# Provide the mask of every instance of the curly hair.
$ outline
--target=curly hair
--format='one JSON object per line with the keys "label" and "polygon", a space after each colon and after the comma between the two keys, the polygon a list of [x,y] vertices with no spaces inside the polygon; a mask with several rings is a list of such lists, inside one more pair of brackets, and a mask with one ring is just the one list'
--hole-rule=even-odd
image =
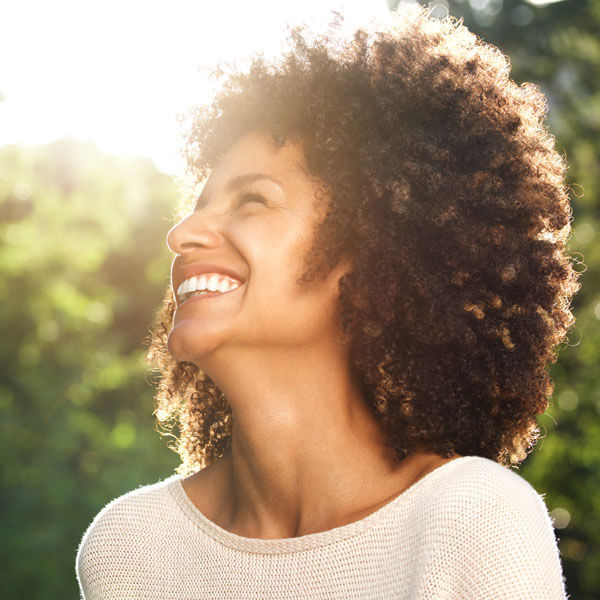
{"label": "curly hair", "polygon": [[[194,109],[185,150],[191,173],[201,182],[236,139],[255,130],[269,131],[278,145],[290,140],[301,145],[307,170],[321,181],[328,200],[327,214],[317,228],[302,281],[325,275],[343,256],[350,256],[353,269],[340,280],[340,301],[343,329],[365,396],[399,461],[420,447],[442,456],[479,455],[506,464],[521,462],[537,439],[536,416],[546,410],[553,388],[547,369],[573,321],[569,300],[578,288],[577,275],[565,247],[570,231],[571,211],[564,179],[565,165],[543,123],[546,111],[545,98],[533,84],[518,85],[509,78],[509,63],[496,47],[484,43],[454,19],[434,19],[422,8],[400,10],[385,31],[358,30],[351,39],[342,35],[339,21],[327,35],[311,37],[301,29],[291,30],[291,49],[275,64],[257,56],[248,70],[220,74],[225,80],[212,105]],[[155,414],[162,429],[180,429],[176,446],[182,458],[181,472],[191,472],[222,456],[231,445],[231,413],[226,397],[197,366],[170,358],[165,345],[175,305],[170,290],[155,323],[148,361],[161,373]]]}

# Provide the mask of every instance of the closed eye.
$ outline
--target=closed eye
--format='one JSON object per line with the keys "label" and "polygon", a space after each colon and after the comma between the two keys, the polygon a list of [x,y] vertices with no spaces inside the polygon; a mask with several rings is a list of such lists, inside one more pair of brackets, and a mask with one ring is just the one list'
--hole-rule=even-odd
{"label": "closed eye", "polygon": [[262,195],[258,193],[254,192],[247,192],[240,195],[237,204],[238,208],[248,203],[259,203],[264,205],[268,204],[266,198]]}
{"label": "closed eye", "polygon": [[[235,207],[239,208],[244,205],[250,203],[259,203],[265,205],[267,204],[267,200],[263,195],[256,192],[246,192],[239,195]],[[207,203],[205,198],[201,195],[196,202],[193,208],[193,212],[197,212],[205,207]]]}

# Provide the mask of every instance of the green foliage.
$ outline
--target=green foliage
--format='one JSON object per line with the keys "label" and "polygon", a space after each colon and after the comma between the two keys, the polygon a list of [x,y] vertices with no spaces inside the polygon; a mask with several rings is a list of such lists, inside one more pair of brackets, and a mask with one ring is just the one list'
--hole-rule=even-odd
{"label": "green foliage", "polygon": [[100,154],[91,146],[65,141],[48,147],[32,148],[5,147],[0,152],[0,319],[3,324],[3,342],[0,348],[0,452],[2,456],[2,542],[3,586],[13,598],[76,598],[78,594],[73,571],[75,554],[81,535],[94,515],[108,500],[140,484],[152,482],[171,473],[178,462],[153,430],[153,394],[143,363],[143,340],[167,282],[169,258],[163,243],[178,197],[173,183],[148,161],[122,160]]}

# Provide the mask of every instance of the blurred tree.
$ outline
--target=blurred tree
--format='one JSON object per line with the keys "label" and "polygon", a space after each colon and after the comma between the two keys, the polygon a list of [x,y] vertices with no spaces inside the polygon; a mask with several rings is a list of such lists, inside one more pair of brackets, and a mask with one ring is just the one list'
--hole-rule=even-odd
{"label": "blurred tree", "polygon": [[171,473],[178,461],[153,430],[153,393],[143,366],[143,340],[167,282],[169,260],[163,242],[178,198],[172,179],[158,172],[149,161],[120,159],[103,155],[90,146],[65,140],[48,147],[30,148],[6,147],[0,150],[0,315],[3,331],[0,352],[0,452],[2,456],[1,487],[3,598],[76,598],[78,594],[73,570],[76,548],[89,521],[108,500],[142,483],[152,482]]}
{"label": "blurred tree", "polygon": [[[546,501],[555,522],[569,593],[579,600],[592,600],[600,597],[600,409],[600,235],[600,192],[598,186],[600,175],[600,0],[569,0],[545,3],[541,0],[435,0],[421,4],[431,5],[434,15],[450,14],[463,19],[466,26],[487,41],[496,44],[511,60],[513,78],[518,82],[530,81],[540,86],[547,96],[549,112],[548,127],[556,137],[558,150],[566,155],[569,164],[568,181],[571,188],[574,214],[574,235],[570,243],[571,253],[577,261],[586,262],[587,270],[581,280],[583,286],[574,303],[577,322],[571,333],[568,347],[563,349],[557,364],[551,368],[556,390],[550,409],[539,421],[546,435],[519,471],[540,491],[546,493]],[[388,0],[390,8],[397,6],[398,0]]]}

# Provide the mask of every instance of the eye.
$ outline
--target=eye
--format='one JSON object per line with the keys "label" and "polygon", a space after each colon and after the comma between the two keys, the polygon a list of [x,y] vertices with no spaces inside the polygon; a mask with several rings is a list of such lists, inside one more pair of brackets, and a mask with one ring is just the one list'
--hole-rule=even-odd
{"label": "eye", "polygon": [[258,193],[254,192],[247,192],[240,195],[237,204],[238,208],[246,204],[251,203],[259,203],[264,205],[268,204],[266,198],[262,195]]}

